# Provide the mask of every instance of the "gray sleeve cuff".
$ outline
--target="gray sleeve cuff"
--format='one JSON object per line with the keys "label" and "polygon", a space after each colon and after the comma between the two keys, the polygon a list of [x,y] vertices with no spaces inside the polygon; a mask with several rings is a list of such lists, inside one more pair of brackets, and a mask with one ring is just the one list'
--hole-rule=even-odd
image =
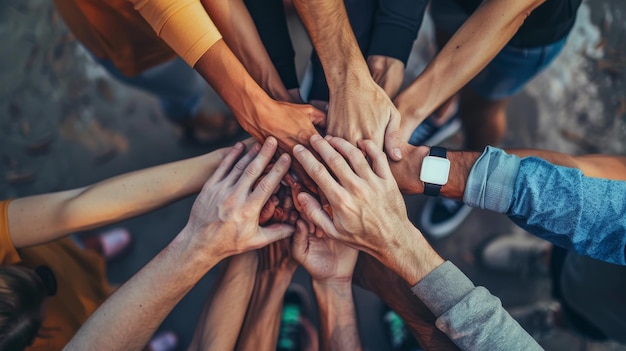
{"label": "gray sleeve cuff", "polygon": [[472,168],[467,181],[464,196],[464,202],[470,206],[493,211],[500,213],[506,213],[510,207],[512,202],[515,183],[520,165],[520,158],[514,155],[509,155],[500,149],[488,146],[483,153],[478,159]]}
{"label": "gray sleeve cuff", "polygon": [[471,280],[450,261],[446,261],[420,281],[411,289],[414,294],[421,299],[437,318],[454,306],[459,302],[475,287]]}

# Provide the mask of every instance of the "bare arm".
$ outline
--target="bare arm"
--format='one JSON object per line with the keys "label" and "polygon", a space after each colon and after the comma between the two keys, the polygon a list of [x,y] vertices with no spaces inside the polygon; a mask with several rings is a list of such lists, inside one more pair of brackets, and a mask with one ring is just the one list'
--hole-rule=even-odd
{"label": "bare arm", "polygon": [[206,182],[193,207],[187,225],[165,249],[102,304],[81,328],[67,346],[66,350],[83,350],[95,345],[111,350],[139,350],[146,344],[149,338],[168,313],[208,270],[223,258],[265,246],[272,242],[289,236],[293,231],[293,226],[275,224],[268,227],[258,226],[261,210],[286,173],[290,163],[289,157],[282,156],[254,189],[253,186],[276,152],[276,139],[269,138],[262,147],[256,146],[238,161],[238,157],[244,148],[240,143],[229,153],[211,178]]}
{"label": "bare arm", "polygon": [[212,350],[233,350],[237,341],[246,312],[246,308],[251,296],[255,282],[255,273],[258,262],[256,252],[248,252],[230,258],[208,297],[195,332],[192,342],[188,349],[189,351]]}
{"label": "bare arm", "polygon": [[229,149],[220,149],[205,155],[122,175],[83,188],[27,197],[12,201],[9,206],[9,228],[12,241],[17,248],[35,245],[51,241],[76,231],[104,225],[142,214],[188,195],[199,191],[204,183],[213,173]]}
{"label": "bare arm", "polygon": [[513,36],[521,26],[528,15],[546,0],[525,0],[521,1],[493,0],[485,0],[452,37],[415,81],[410,86],[400,93],[394,101],[402,116],[402,129],[403,140],[407,140],[414,128],[481,71],[497,54]]}
{"label": "bare arm", "polygon": [[298,265],[291,258],[289,251],[289,240],[281,240],[259,250],[259,266],[256,272],[255,283],[253,291],[248,307],[237,345],[237,350],[275,350],[280,326],[284,296]]}
{"label": "bare arm", "polygon": [[327,127],[327,134],[344,137],[354,144],[360,139],[373,139],[382,150],[384,144],[386,152],[394,159],[401,159],[398,135],[400,121],[398,112],[385,92],[371,77],[367,64],[361,53],[349,22],[343,0],[295,0],[294,4],[308,31],[310,37],[323,65],[330,92]]}
{"label": "bare arm", "polygon": [[254,23],[245,5],[242,0],[220,0],[216,1],[202,0],[202,3],[220,31],[229,47],[245,67],[255,81],[273,98],[280,101],[290,101],[291,98],[281,80],[260,38]]}
{"label": "bare arm", "polygon": [[293,256],[311,275],[313,288],[318,302],[321,329],[320,336],[321,350],[361,350],[360,338],[358,333],[356,315],[352,291],[352,277],[358,254],[358,251],[330,238],[326,234],[319,237],[309,231],[304,221],[298,220],[297,229],[293,237]]}

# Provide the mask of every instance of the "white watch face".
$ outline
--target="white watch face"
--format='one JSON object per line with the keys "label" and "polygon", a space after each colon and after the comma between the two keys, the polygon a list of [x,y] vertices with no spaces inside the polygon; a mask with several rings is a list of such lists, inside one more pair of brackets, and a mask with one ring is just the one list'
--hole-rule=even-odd
{"label": "white watch face", "polygon": [[443,185],[447,183],[449,174],[450,166],[450,162],[448,159],[440,157],[428,156],[424,158],[422,165],[420,176],[420,180],[426,183],[430,183],[439,185]]}

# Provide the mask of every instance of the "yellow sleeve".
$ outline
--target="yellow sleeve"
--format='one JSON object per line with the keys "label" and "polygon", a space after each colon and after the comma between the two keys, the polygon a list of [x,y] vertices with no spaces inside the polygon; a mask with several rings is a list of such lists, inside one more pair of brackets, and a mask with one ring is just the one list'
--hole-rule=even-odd
{"label": "yellow sleeve", "polygon": [[22,261],[11,239],[9,231],[8,222],[8,209],[10,201],[0,201],[0,264],[5,265],[14,264]]}
{"label": "yellow sleeve", "polygon": [[217,28],[214,24],[199,0],[129,0],[135,8],[152,27],[160,38],[164,40],[186,63],[193,67],[205,52],[222,37]]}

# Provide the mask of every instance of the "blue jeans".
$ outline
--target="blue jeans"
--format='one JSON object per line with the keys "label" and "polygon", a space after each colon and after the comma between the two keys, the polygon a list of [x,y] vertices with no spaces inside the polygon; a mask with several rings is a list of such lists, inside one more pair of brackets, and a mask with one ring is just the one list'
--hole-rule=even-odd
{"label": "blue jeans", "polygon": [[[476,94],[487,100],[500,100],[514,95],[524,88],[525,84],[547,67],[557,56],[562,50],[566,42],[567,36],[560,40],[547,46],[532,48],[518,48],[507,44],[482,71],[466,85]],[[470,16],[453,0],[431,1],[430,11],[437,29],[448,35],[453,35]]]}
{"label": "blue jeans", "polygon": [[202,96],[204,95],[207,85],[203,78],[194,70],[190,67],[181,59],[177,58],[148,69],[136,76],[130,77],[123,75],[111,61],[107,59],[94,59],[114,77],[122,82],[150,93],[157,97],[164,112],[167,117],[174,122],[179,123],[189,118],[193,118],[196,114],[200,106]]}

